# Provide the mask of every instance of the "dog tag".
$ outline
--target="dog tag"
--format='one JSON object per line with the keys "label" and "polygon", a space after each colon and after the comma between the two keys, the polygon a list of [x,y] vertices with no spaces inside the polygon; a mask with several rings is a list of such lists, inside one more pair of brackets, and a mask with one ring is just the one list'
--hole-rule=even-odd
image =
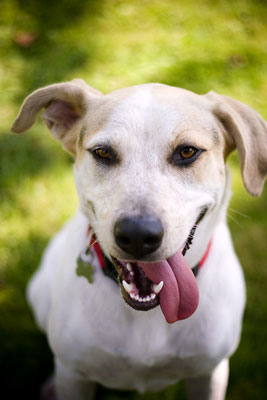
{"label": "dog tag", "polygon": [[94,271],[95,270],[93,266],[90,262],[91,261],[91,257],[85,252],[81,254],[77,261],[77,265],[76,272],[77,276],[82,276],[86,278],[91,285],[93,283]]}

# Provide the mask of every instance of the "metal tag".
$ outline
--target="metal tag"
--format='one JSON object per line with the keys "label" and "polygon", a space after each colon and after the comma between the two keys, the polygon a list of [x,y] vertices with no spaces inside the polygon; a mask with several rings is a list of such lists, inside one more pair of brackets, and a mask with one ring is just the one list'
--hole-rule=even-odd
{"label": "metal tag", "polygon": [[87,250],[81,254],[77,261],[77,265],[76,272],[77,276],[82,276],[86,278],[91,285],[93,282],[94,275],[95,269],[93,265],[91,263],[93,258],[92,254],[88,253],[88,250]]}

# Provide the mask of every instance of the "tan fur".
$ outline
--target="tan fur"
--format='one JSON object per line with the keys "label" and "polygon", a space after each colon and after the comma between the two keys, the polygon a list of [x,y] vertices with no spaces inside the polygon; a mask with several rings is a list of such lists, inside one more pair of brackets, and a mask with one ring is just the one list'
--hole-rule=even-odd
{"label": "tan fur", "polygon": [[245,186],[248,192],[255,196],[260,195],[262,190],[265,178],[267,174],[267,124],[256,111],[252,109],[248,106],[230,98],[225,96],[220,96],[212,92],[206,96],[212,100],[214,113],[222,124],[225,130],[231,136],[232,143],[229,147],[229,152],[236,147],[238,150],[241,162],[242,174]]}
{"label": "tan fur", "polygon": [[[14,123],[11,130],[16,133],[21,133],[30,128],[34,123],[38,113],[41,109],[45,108],[46,110],[43,115],[43,118],[46,124],[56,138],[62,142],[64,146],[70,153],[75,154],[76,152],[76,146],[77,136],[81,128],[80,122],[84,115],[87,108],[88,103],[90,103],[90,96],[95,97],[101,95],[101,92],[88,86],[83,80],[75,79],[73,81],[65,83],[54,84],[37,90],[26,98]],[[61,121],[59,122],[50,117],[49,109],[50,105],[59,101],[64,101],[70,105],[77,117],[77,121],[68,129],[62,125]]]}

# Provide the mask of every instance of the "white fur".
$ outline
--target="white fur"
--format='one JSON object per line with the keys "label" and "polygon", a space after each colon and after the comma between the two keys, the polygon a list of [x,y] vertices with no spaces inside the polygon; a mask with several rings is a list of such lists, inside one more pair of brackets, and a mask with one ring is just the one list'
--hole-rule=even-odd
{"label": "white fur", "polygon": [[[80,130],[83,125],[87,130],[81,145],[76,145],[75,179],[81,205],[80,210],[56,235],[45,252],[41,266],[32,279],[28,288],[28,297],[39,325],[47,334],[50,345],[55,356],[57,392],[60,400],[84,400],[93,395],[95,381],[111,388],[157,391],[182,379],[186,379],[190,400],[224,400],[228,378],[228,359],[238,346],[245,302],[245,288],[243,274],[233,248],[226,222],[226,210],[230,194],[230,177],[223,158],[233,149],[233,136],[222,125],[213,111],[215,95],[199,96],[189,92],[160,85],[148,85],[122,90],[103,97],[97,92],[84,95],[84,85],[79,84],[82,95],[75,86],[75,100],[71,98],[74,83],[52,85],[53,92],[59,91],[63,100],[62,86],[73,102],[86,98],[89,111],[76,123]],[[159,307],[147,312],[136,311],[123,302],[118,285],[102,273],[98,260],[94,259],[95,275],[92,285],[85,278],[76,274],[77,259],[86,246],[88,223],[92,226],[105,253],[121,259],[123,254],[116,244],[113,235],[114,222],[122,215],[138,215],[144,210],[160,218],[164,227],[163,244],[146,261],[156,261],[168,258],[178,250],[185,241],[201,210],[206,205],[209,210],[197,229],[192,246],[185,256],[192,268],[203,255],[211,238],[212,244],[207,260],[197,276],[200,298],[199,306],[191,317],[173,324],[167,324]],[[206,150],[192,166],[185,169],[174,166],[167,161],[172,148],[178,144],[189,143]],[[99,165],[87,150],[109,141],[120,157],[120,165],[107,168]],[[24,115],[27,111],[27,98],[14,128],[22,132]],[[63,141],[73,148],[75,125],[70,138],[66,138],[65,127],[60,129],[65,135]],[[57,115],[53,115],[53,130],[57,129]],[[44,93],[49,99],[49,86]],[[34,94],[28,98],[34,104]],[[51,121],[48,110],[46,117]]]}
{"label": "white fur", "polygon": [[[112,388],[135,389],[141,392],[159,390],[182,379],[203,375],[209,375],[222,359],[230,356],[238,345],[245,298],[244,280],[238,261],[233,250],[228,230],[223,222],[218,225],[213,236],[213,242],[210,254],[198,278],[200,294],[200,303],[198,309],[190,318],[171,325],[167,324],[159,307],[148,312],[137,312],[123,302],[118,287],[110,278],[106,277],[98,266],[95,275],[94,284],[89,285],[86,278],[76,276],[76,260],[84,246],[88,220],[79,214],[65,226],[50,245],[51,252],[57,251],[61,256],[54,264],[47,258],[33,279],[29,288],[29,298],[42,328],[47,332],[50,345],[57,358],[69,369],[80,373],[82,377]],[[43,304],[48,305],[44,311]]]}

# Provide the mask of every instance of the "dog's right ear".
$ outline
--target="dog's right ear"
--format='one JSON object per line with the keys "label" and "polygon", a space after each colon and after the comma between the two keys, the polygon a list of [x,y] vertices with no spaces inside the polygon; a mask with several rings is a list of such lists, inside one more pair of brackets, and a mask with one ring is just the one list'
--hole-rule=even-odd
{"label": "dog's right ear", "polygon": [[240,156],[242,175],[245,187],[249,193],[255,196],[259,196],[263,188],[264,182],[267,176],[267,124],[257,112],[245,104],[225,96],[219,95],[213,92],[204,95],[211,103],[212,111],[227,134],[226,156],[236,147]]}
{"label": "dog's right ear", "polygon": [[90,87],[82,79],[75,79],[69,82],[50,85],[35,91],[24,100],[18,115],[11,129],[14,133],[20,133],[29,129],[34,123],[38,113],[42,108],[46,108],[43,114],[43,119],[55,138],[61,141],[63,145],[70,153],[75,154],[76,150],[76,142],[84,115],[92,100],[102,95],[99,91]]}

